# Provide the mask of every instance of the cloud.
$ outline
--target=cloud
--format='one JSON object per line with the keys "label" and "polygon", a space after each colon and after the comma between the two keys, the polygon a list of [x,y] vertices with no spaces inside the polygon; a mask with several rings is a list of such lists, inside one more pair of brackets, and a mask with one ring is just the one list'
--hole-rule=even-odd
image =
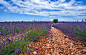
{"label": "cloud", "polygon": [[[80,6],[74,6],[72,5],[75,4],[77,5],[77,3],[83,3],[81,2],[76,2],[76,0],[71,0],[68,2],[65,2],[66,0],[60,0],[53,2],[49,0],[48,1],[46,0],[25,0],[24,2],[21,0],[10,0],[14,3],[11,4],[3,0],[1,0],[0,3],[1,4],[3,4],[5,8],[6,7],[10,12],[15,13],[24,14],[33,15],[46,16],[54,17],[55,15],[58,16],[75,16],[82,15],[86,15],[86,7],[85,9],[86,5],[82,6],[78,5]],[[59,11],[52,11],[53,10],[61,10]],[[16,4],[16,6],[13,6],[13,4]],[[46,10],[41,10],[44,9]],[[50,10],[51,10],[51,11],[47,11]],[[79,11],[82,10],[84,11]],[[64,1],[65,3],[63,3]],[[51,15],[53,16],[50,16]]]}
{"label": "cloud", "polygon": [[86,16],[76,16],[73,18],[86,18]]}
{"label": "cloud", "polygon": [[65,18],[61,17],[57,20],[60,21],[76,21],[74,19],[70,18]]}
{"label": "cloud", "polygon": [[48,16],[51,17],[57,17],[55,16]]}
{"label": "cloud", "polygon": [[21,20],[2,20],[5,21],[23,21]]}
{"label": "cloud", "polygon": [[3,9],[3,7],[0,7],[0,9]]}
{"label": "cloud", "polygon": [[73,5],[81,6],[82,3],[83,5],[83,2],[79,1],[77,2]]}
{"label": "cloud", "polygon": [[53,21],[53,19],[50,20]]}
{"label": "cloud", "polygon": [[3,10],[6,11],[8,10]]}
{"label": "cloud", "polygon": [[61,2],[65,2],[65,0],[57,0]]}
{"label": "cloud", "polygon": [[3,7],[7,7],[11,6],[9,3],[3,0],[0,0],[0,4],[3,4],[5,6]]}
{"label": "cloud", "polygon": [[50,21],[51,19],[44,18],[42,19],[40,20],[42,21]]}

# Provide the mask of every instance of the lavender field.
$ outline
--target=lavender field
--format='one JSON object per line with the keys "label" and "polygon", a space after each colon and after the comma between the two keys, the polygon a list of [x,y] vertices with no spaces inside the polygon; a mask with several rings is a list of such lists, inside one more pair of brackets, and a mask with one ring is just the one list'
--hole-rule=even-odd
{"label": "lavender field", "polygon": [[60,30],[67,35],[72,36],[70,37],[69,38],[69,39],[77,41],[77,42],[80,41],[85,42],[82,44],[86,44],[86,22],[68,22],[70,23],[65,22],[67,23],[57,24],[51,26],[54,27]]}
{"label": "lavender field", "polygon": [[[3,55],[20,55],[18,54],[25,52],[23,51],[27,52],[27,51],[24,47],[28,45],[29,43],[33,41],[34,42],[35,42],[39,41],[42,37],[48,35],[46,34],[50,33],[51,29],[51,24],[54,24],[52,23],[0,23],[0,37],[3,37],[5,40],[2,42],[0,42],[0,54]],[[59,24],[59,23],[52,25],[52,27],[56,27],[55,28],[60,30],[67,35],[71,36],[73,37],[69,37],[69,39],[77,41],[77,42],[80,41],[85,42],[82,44],[86,44],[86,23],[84,22],[85,23],[81,22],[77,23],[79,22],[75,23],[71,22],[69,23],[65,23]],[[19,33],[20,36],[18,36]],[[15,40],[14,38],[15,35]],[[2,40],[1,38],[0,41]],[[11,40],[10,38],[11,36]]]}
{"label": "lavender field", "polygon": [[[0,54],[4,55],[8,54],[6,55],[10,55],[14,54],[12,55],[17,54],[18,55],[19,54],[24,52],[22,51],[26,51],[28,50],[24,49],[24,46],[28,45],[31,41],[36,42],[41,38],[43,37],[41,36],[44,36],[49,33],[49,32],[51,28],[51,23],[0,23],[0,37],[3,37],[5,40],[4,41],[0,43],[0,50],[1,50]],[[13,40],[14,36],[17,36],[15,37],[15,41],[14,38]],[[20,34],[20,36],[18,36],[16,35]],[[11,37],[12,39],[8,39]],[[24,35],[21,34],[25,33],[24,34]],[[20,40],[19,38],[20,37]]]}

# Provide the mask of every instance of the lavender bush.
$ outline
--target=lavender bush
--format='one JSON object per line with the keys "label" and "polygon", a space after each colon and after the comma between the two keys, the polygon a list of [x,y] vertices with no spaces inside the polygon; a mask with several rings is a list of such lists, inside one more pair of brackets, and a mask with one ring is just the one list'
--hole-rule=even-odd
{"label": "lavender bush", "polygon": [[81,22],[80,24],[80,22],[78,23],[79,22],[74,23],[70,22],[72,23],[66,23],[53,25],[51,26],[61,30],[63,32],[68,35],[72,36],[73,37],[69,39],[76,40],[86,42],[86,23]]}

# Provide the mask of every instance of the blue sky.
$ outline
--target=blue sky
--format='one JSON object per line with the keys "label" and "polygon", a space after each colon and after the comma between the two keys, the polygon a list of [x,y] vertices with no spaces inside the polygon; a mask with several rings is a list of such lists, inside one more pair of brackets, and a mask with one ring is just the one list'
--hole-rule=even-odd
{"label": "blue sky", "polygon": [[35,19],[35,21],[52,21],[54,19],[58,19],[58,21],[74,21],[79,20],[80,22],[83,18],[83,20],[86,19],[86,0],[0,0],[0,22],[9,21],[31,21]]}

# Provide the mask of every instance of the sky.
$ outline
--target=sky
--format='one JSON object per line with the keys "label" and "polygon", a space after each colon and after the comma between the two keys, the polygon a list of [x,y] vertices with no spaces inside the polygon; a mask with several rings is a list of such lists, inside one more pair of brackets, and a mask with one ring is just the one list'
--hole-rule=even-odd
{"label": "sky", "polygon": [[58,19],[58,21],[77,21],[75,20],[81,21],[83,18],[83,20],[86,19],[86,0],[0,0],[0,22],[9,21],[34,21],[32,20],[39,21],[53,21],[53,19]]}

